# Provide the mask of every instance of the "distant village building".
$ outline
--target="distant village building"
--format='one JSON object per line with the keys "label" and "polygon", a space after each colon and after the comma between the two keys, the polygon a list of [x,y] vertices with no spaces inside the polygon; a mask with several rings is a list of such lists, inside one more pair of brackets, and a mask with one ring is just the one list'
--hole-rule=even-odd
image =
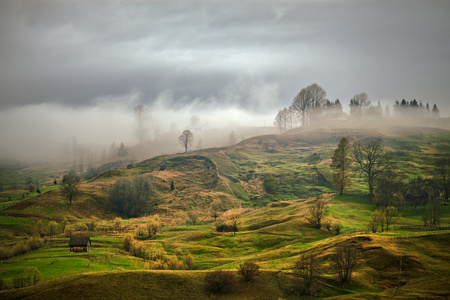
{"label": "distant village building", "polygon": [[90,250],[91,245],[91,241],[89,237],[72,237],[69,242],[70,252],[89,252]]}

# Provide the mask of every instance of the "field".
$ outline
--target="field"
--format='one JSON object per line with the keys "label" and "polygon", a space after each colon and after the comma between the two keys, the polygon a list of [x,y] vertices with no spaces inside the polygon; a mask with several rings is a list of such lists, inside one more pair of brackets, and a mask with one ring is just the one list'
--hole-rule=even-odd
{"label": "field", "polygon": [[[419,176],[432,176],[432,160],[444,154],[443,149],[450,149],[450,133],[445,130],[418,128],[414,130],[390,130],[389,134],[370,130],[321,130],[299,134],[254,137],[230,147],[197,151],[184,155],[161,156],[141,162],[128,169],[106,171],[81,183],[81,194],[70,207],[57,185],[42,188],[42,195],[31,193],[22,197],[23,191],[8,191],[0,194],[0,242],[9,247],[28,240],[38,221],[44,229],[52,221],[62,222],[65,218],[76,229],[76,233],[91,236],[92,251],[85,253],[69,253],[69,238],[60,233],[48,238],[44,247],[0,262],[0,277],[2,284],[8,286],[28,268],[36,267],[43,277],[38,284],[30,287],[0,291],[1,299],[74,298],[105,298],[204,299],[212,297],[204,288],[204,276],[212,270],[223,269],[236,273],[239,265],[248,260],[259,263],[261,273],[254,282],[246,283],[236,274],[238,282],[232,293],[218,297],[222,299],[298,299],[298,279],[293,272],[295,263],[303,253],[318,253],[321,268],[317,296],[346,299],[377,298],[444,298],[450,296],[448,289],[450,231],[450,205],[441,203],[442,230],[424,230],[422,220],[426,207],[399,207],[400,216],[388,231],[371,233],[367,226],[372,212],[377,208],[367,193],[368,189],[364,177],[355,172],[352,179],[353,184],[346,195],[337,196],[332,184],[331,155],[341,137],[345,135],[353,142],[378,138],[395,156],[395,166],[405,180]],[[181,257],[189,252],[194,259],[193,270],[148,270],[146,260],[133,256],[124,250],[122,243],[123,237],[148,221],[148,216],[123,220],[121,231],[113,230],[113,220],[117,215],[108,200],[110,188],[118,179],[144,176],[151,179],[153,192],[146,208],[148,214],[159,214],[164,226],[153,239],[141,239],[146,248],[170,257]],[[350,287],[342,288],[330,266],[334,251],[344,243],[351,243],[361,252],[361,261]],[[326,218],[343,223],[341,234],[311,226],[305,216],[319,198],[326,203]],[[239,232],[216,232],[217,223],[226,221],[223,216],[215,220],[211,215],[212,202],[219,202],[221,212],[231,209],[239,212]],[[98,218],[95,230],[81,229],[93,217]],[[189,217],[189,210],[199,214],[195,224]],[[176,188],[172,190],[169,183],[173,180]]]}

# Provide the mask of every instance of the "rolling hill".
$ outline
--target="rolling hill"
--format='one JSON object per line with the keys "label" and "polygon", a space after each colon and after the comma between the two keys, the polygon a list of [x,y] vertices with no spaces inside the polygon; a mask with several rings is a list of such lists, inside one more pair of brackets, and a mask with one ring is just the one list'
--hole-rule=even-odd
{"label": "rolling hill", "polygon": [[[181,295],[188,299],[211,298],[202,286],[207,270],[220,269],[236,270],[245,260],[257,261],[263,271],[253,284],[240,281],[234,291],[222,299],[296,299],[296,276],[292,273],[295,262],[303,253],[318,252],[323,270],[320,279],[318,297],[351,298],[444,298],[450,296],[445,284],[450,267],[448,249],[450,238],[448,230],[423,231],[421,219],[426,207],[400,207],[400,217],[390,232],[368,233],[367,226],[371,213],[377,208],[366,194],[368,189],[364,177],[355,171],[352,179],[353,183],[347,195],[336,196],[332,183],[331,156],[343,135],[352,143],[377,139],[393,154],[396,168],[404,180],[421,176],[431,176],[435,158],[450,154],[450,131],[435,127],[391,127],[379,129],[321,129],[277,135],[256,136],[229,147],[204,149],[184,154],[160,156],[143,161],[127,168],[106,171],[87,179],[80,185],[81,194],[70,207],[58,187],[20,199],[0,212],[0,239],[4,245],[13,245],[28,239],[39,220],[44,228],[53,220],[60,222],[65,218],[79,233],[91,236],[94,249],[89,253],[69,254],[67,248],[68,238],[62,235],[49,239],[45,247],[0,263],[0,278],[5,282],[11,281],[32,265],[42,272],[43,282],[31,287],[2,291],[0,295],[6,299],[59,298],[70,286],[74,297],[103,299],[118,298],[125,295],[136,298],[172,299]],[[166,271],[145,270],[145,260],[131,256],[121,245],[123,236],[147,222],[149,214],[159,214],[165,225],[155,238],[143,241],[145,246],[170,257],[191,253],[194,259],[194,271]],[[109,191],[118,179],[144,177],[152,182],[152,192],[142,217],[123,220],[122,231],[111,230],[117,214],[109,201]],[[362,258],[350,288],[341,288],[329,266],[336,248],[345,242],[359,248]],[[327,202],[327,218],[341,221],[344,226],[340,235],[310,225],[304,216],[319,198]],[[239,211],[240,231],[236,234],[215,231],[216,223],[226,221],[210,216],[213,203],[222,212],[232,209]],[[444,227],[449,223],[450,205],[441,205]],[[96,230],[86,231],[81,227],[94,217],[98,218]],[[189,216],[193,211],[199,216],[194,225]],[[3,192],[0,199],[6,202],[7,193]]]}

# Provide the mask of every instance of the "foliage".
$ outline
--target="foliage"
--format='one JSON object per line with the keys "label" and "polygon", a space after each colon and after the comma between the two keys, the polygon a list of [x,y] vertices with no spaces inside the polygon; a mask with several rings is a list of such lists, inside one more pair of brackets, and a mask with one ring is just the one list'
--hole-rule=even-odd
{"label": "foliage", "polygon": [[146,225],[148,233],[148,238],[151,239],[156,236],[157,232],[161,230],[162,226],[162,224],[158,215],[154,216],[153,216],[147,221]]}
{"label": "foliage", "polygon": [[384,151],[379,141],[374,140],[369,142],[365,144],[361,143],[355,143],[352,148],[352,155],[354,160],[357,164],[359,170],[367,175],[369,187],[369,194],[372,198],[374,195],[374,181],[376,177],[388,167],[391,163],[391,155]]}
{"label": "foliage", "polygon": [[441,227],[442,219],[442,212],[439,203],[439,201],[435,199],[429,201],[426,207],[423,217],[424,226],[426,227],[433,228],[439,228]]}
{"label": "foliage", "polygon": [[114,206],[117,211],[122,214],[129,217],[135,217],[139,215],[144,209],[148,203],[151,193],[151,185],[149,180],[142,176],[136,178],[133,180],[124,179],[120,179],[114,184],[109,193],[111,202]]}
{"label": "foliage", "polygon": [[400,178],[398,171],[394,170],[392,167],[388,167],[383,171],[378,174],[374,181],[375,186],[374,201],[377,206],[389,207],[389,206],[402,204],[402,196],[403,183]]}
{"label": "foliage", "polygon": [[447,157],[442,157],[437,160],[436,159],[434,172],[435,176],[434,176],[437,183],[445,201],[449,202],[450,192],[450,156]]}
{"label": "foliage", "polygon": [[348,139],[343,136],[333,154],[331,167],[333,170],[333,182],[335,187],[339,192],[341,196],[350,185],[351,183],[351,166],[352,160],[349,155],[350,155],[351,148]]}
{"label": "foliage", "polygon": [[239,275],[242,275],[245,281],[248,282],[252,281],[254,277],[258,275],[259,273],[259,266],[257,263],[250,261],[245,261],[244,263],[239,265],[238,272]]}
{"label": "foliage", "polygon": [[62,190],[64,195],[69,201],[69,205],[73,204],[72,203],[73,198],[77,196],[79,193],[78,185],[81,179],[77,174],[75,170],[71,169],[68,173],[68,174],[64,175],[62,182],[63,188]]}
{"label": "foliage", "polygon": [[47,234],[51,237],[52,237],[59,232],[59,228],[58,224],[54,221],[50,221],[47,226]]}
{"label": "foliage", "polygon": [[326,204],[324,199],[318,197],[313,205],[309,210],[306,216],[305,217],[311,225],[319,229],[321,228],[322,224],[322,220],[324,216],[326,209]]}
{"label": "foliage", "polygon": [[218,295],[228,294],[234,290],[236,286],[237,282],[235,277],[233,273],[229,271],[221,270],[215,270],[207,273],[204,280],[205,284],[205,290],[211,294]]}
{"label": "foliage", "polygon": [[374,233],[376,233],[379,229],[384,232],[385,218],[383,210],[379,209],[381,210],[376,210],[371,214],[370,219],[368,224],[368,228]]}

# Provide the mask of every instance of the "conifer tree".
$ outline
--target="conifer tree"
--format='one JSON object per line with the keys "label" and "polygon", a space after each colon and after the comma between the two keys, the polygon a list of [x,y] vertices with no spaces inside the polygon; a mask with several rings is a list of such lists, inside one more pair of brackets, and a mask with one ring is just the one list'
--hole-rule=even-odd
{"label": "conifer tree", "polygon": [[344,194],[345,189],[351,184],[350,176],[351,172],[350,168],[351,168],[352,159],[350,157],[350,145],[348,139],[344,136],[339,143],[337,148],[336,148],[332,157],[332,162],[331,167],[334,171],[333,178],[333,182],[340,195]]}

